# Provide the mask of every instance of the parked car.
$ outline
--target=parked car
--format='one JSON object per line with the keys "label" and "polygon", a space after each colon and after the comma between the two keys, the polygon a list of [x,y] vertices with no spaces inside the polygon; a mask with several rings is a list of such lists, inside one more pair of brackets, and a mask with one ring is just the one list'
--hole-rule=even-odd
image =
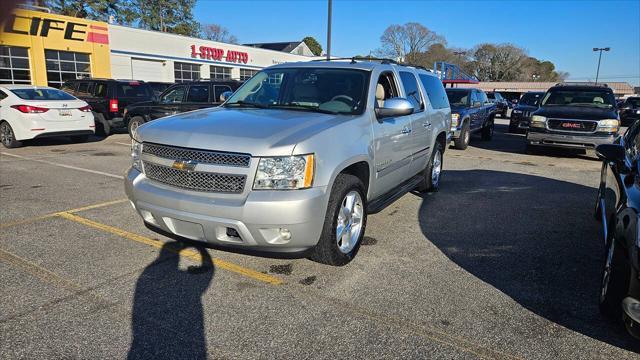
{"label": "parked car", "polygon": [[50,87],[26,85],[0,85],[0,142],[7,148],[14,148],[22,146],[22,140],[36,139],[48,137],[69,137],[76,142],[84,142],[95,132],[95,125],[90,106],[84,101],[78,99],[60,90]]}
{"label": "parked car", "polygon": [[526,139],[527,149],[532,150],[539,146],[585,149],[594,150],[597,145],[612,143],[618,134],[620,123],[616,109],[615,100],[612,89],[604,84],[597,85],[589,84],[581,85],[560,83],[550,88],[543,97],[540,108],[532,113]]}
{"label": "parked car", "polygon": [[132,149],[133,165],[125,178],[125,190],[135,208],[150,229],[175,238],[201,241],[216,247],[240,252],[281,254],[297,253],[329,265],[345,265],[356,255],[365,231],[367,215],[379,211],[410,190],[437,191],[440,185],[444,151],[450,126],[450,109],[442,83],[434,74],[425,70],[382,61],[342,61],[335,60],[281,64],[264,69],[250,79],[221,106],[176,115],[142,125],[134,134]]}
{"label": "parked car", "polygon": [[634,122],[640,119],[640,97],[636,96],[627,98],[623,103],[619,105],[619,114],[622,126],[630,126]]}
{"label": "parked car", "polygon": [[623,320],[629,333],[640,339],[640,224],[639,220],[640,206],[640,191],[637,185],[640,181],[640,122],[635,122],[624,135],[613,144],[599,145],[595,150],[603,162],[596,205],[595,218],[602,222],[602,232],[605,248],[599,302],[601,311],[618,321]]}
{"label": "parked car", "polygon": [[470,141],[471,133],[480,132],[483,140],[491,140],[494,130],[494,118],[497,111],[496,105],[488,101],[488,97],[482,90],[473,88],[447,88],[446,91],[451,108],[452,114],[452,119],[451,130],[455,148],[462,150],[466,149]]}
{"label": "parked car", "polygon": [[486,93],[487,97],[488,97],[489,101],[495,104],[497,109],[497,114],[499,114],[502,118],[506,118],[508,113],[509,105],[509,101],[508,101],[503,97],[501,93],[497,92],[491,92],[491,91]]}
{"label": "parked car", "polygon": [[509,132],[515,132],[520,129],[524,129],[525,130],[529,128],[529,124],[531,113],[532,113],[539,108],[540,102],[545,92],[527,92],[522,97],[518,103],[513,109],[511,114],[509,126]]}
{"label": "parked car", "polygon": [[222,93],[235,91],[242,83],[238,81],[231,80],[225,81],[213,81],[207,80],[201,81],[187,82],[173,85],[168,88],[156,99],[132,104],[126,107],[124,114],[124,122],[130,135],[141,125],[152,120],[167,116],[189,111],[220,105],[224,100]]}
{"label": "parked car", "polygon": [[153,98],[153,89],[146,83],[142,81],[130,80],[96,79],[79,79],[68,81],[64,83],[61,89],[82,100],[86,101],[92,108],[96,124],[96,133],[107,136],[112,132],[112,129],[126,127],[123,118],[123,113],[126,106],[133,103],[150,100]]}
{"label": "parked car", "polygon": [[175,83],[165,82],[155,82],[151,81],[146,83],[153,89],[154,96],[158,96],[163,92],[169,87]]}

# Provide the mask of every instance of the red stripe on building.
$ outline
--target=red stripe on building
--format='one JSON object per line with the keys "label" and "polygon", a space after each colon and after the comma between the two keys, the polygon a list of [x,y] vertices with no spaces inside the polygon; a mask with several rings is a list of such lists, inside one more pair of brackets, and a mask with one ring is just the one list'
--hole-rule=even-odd
{"label": "red stripe on building", "polygon": [[93,29],[97,30],[108,31],[108,28],[104,26],[94,25],[90,25],[90,28]]}
{"label": "red stripe on building", "polygon": [[86,41],[89,42],[104,44],[109,44],[109,39],[107,34],[101,34],[92,32],[88,32]]}

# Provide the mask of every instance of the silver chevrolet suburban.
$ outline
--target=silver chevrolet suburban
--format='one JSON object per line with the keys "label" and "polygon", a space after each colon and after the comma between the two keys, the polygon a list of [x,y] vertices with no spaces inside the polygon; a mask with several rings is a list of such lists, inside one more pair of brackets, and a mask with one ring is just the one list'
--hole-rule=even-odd
{"label": "silver chevrolet suburban", "polygon": [[442,82],[430,71],[385,60],[354,60],[311,61],[278,65],[260,71],[233,94],[229,93],[223,106],[180,114],[142,125],[132,136],[132,166],[125,179],[126,192],[133,206],[150,229],[173,238],[193,240],[230,251],[281,256],[285,253],[306,256],[324,264],[345,265],[355,256],[365,232],[367,215],[379,211],[409,191],[437,191],[440,183],[445,147],[450,142],[451,112]]}

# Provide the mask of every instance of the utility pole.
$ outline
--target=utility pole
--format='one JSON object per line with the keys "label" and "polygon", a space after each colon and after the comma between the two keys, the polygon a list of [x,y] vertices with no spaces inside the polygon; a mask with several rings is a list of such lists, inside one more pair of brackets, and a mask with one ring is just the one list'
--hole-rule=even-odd
{"label": "utility pole", "polygon": [[326,54],[327,60],[330,60],[331,54],[331,38],[332,8],[332,0],[328,0],[328,13],[327,34],[327,50]]}
{"label": "utility pole", "polygon": [[593,51],[599,51],[599,56],[597,70],[595,84],[599,83],[598,82],[600,65],[601,61],[602,51],[610,51],[610,48],[608,47],[604,48],[593,48]]}

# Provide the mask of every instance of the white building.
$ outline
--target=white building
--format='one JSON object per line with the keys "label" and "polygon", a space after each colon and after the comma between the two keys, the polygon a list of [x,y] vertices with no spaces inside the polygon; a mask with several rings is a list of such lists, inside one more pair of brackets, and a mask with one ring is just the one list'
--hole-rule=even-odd
{"label": "white building", "polygon": [[223,43],[167,33],[145,30],[109,24],[109,28],[111,71],[112,79],[132,79],[165,82],[179,82],[200,79],[229,79],[246,80],[262,68],[281,63],[289,62],[310,61],[313,57],[248,46]]}

